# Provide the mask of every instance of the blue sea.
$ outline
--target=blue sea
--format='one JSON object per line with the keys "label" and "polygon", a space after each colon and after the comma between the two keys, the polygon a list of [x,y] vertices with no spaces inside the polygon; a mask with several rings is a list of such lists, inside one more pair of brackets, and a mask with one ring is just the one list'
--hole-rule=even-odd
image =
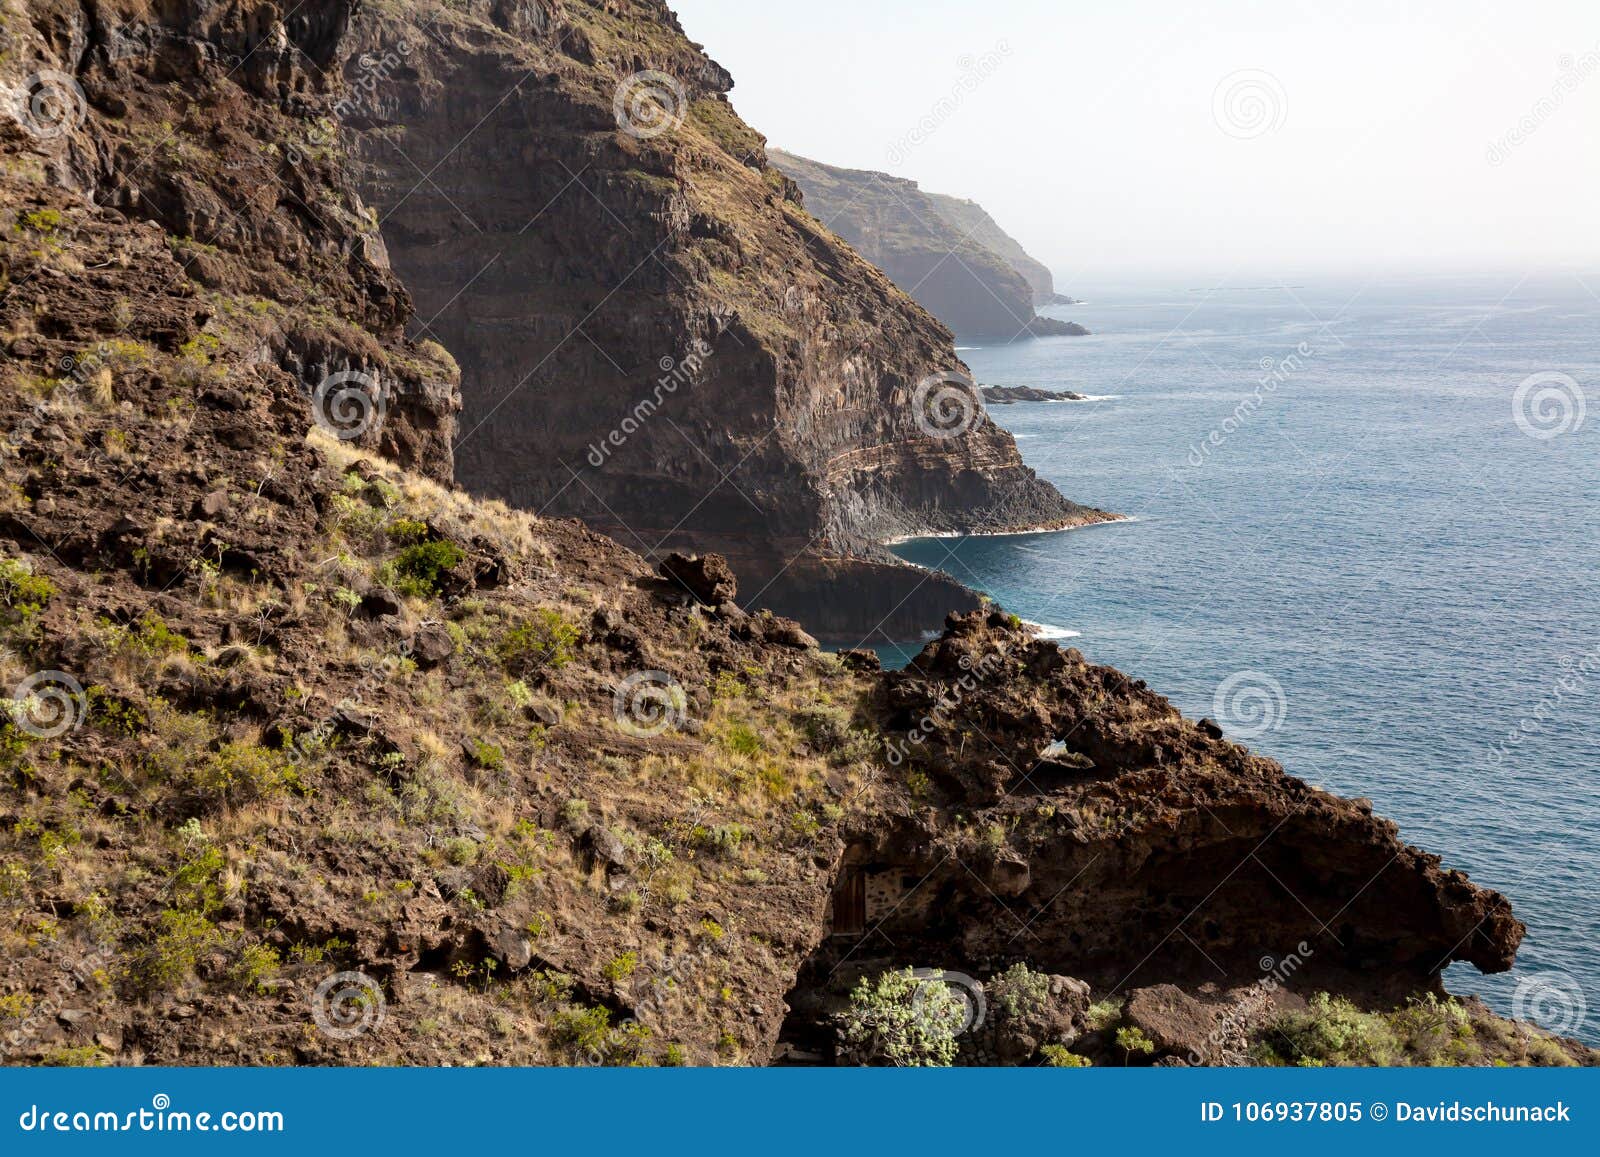
{"label": "blue sea", "polygon": [[1076,391],[1099,400],[990,407],[1031,465],[1073,499],[1130,516],[1134,521],[1058,534],[919,540],[896,548],[908,561],[945,570],[1029,620],[1056,628],[1089,657],[1141,677],[1191,717],[1208,716],[1303,779],[1344,795],[1367,796],[1414,842],[1509,896],[1530,930],[1515,971],[1493,978],[1459,964],[1446,977],[1453,992],[1479,992],[1497,1008],[1600,1045],[1600,295],[1600,271],[1579,273],[1123,290],[1053,313],[1086,323],[1095,335],[962,351],[979,382]]}

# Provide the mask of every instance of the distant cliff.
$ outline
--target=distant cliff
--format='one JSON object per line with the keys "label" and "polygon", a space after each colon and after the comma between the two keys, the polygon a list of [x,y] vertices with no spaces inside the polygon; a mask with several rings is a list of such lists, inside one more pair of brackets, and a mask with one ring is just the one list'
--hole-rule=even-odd
{"label": "distant cliff", "polygon": [[925,193],[942,217],[971,240],[1001,257],[1028,282],[1032,290],[1035,307],[1075,303],[1075,299],[1058,294],[1055,290],[1053,274],[1047,266],[1030,255],[1017,240],[1008,234],[981,205],[974,201],[936,193]]}
{"label": "distant cliff", "polygon": [[[471,489],[544,514],[572,516],[650,556],[678,550],[723,552],[758,602],[855,641],[877,626],[913,638],[974,597],[954,583],[897,565],[877,544],[899,534],[1072,525],[1105,517],[1068,501],[1024,465],[1011,436],[983,415],[970,388],[945,379],[964,374],[950,332],[802,208],[794,184],[767,164],[763,138],[741,120],[725,96],[733,80],[689,40],[660,0],[601,3],[425,2],[365,9],[352,26],[360,48],[346,65],[345,141],[362,194],[377,208],[388,252],[426,327],[462,363],[463,403],[456,477]],[[1031,317],[1031,289],[1000,263],[1011,308]],[[1008,312],[990,329],[1011,336],[1019,325]],[[925,413],[929,400],[951,403],[940,416]]]}
{"label": "distant cliff", "polygon": [[1086,334],[1082,325],[1036,316],[1036,305],[1056,303],[1051,272],[1031,257],[976,203],[923,191],[916,182],[878,172],[837,168],[777,150],[768,150],[772,163],[797,182],[813,215],[846,240],[964,340],[1008,341],[1023,337]]}

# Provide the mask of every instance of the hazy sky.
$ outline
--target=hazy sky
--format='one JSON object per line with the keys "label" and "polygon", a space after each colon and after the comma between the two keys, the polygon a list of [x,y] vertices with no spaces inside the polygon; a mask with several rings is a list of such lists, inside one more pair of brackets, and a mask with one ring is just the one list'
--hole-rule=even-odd
{"label": "hazy sky", "polygon": [[837,165],[890,171],[937,191],[975,198],[1057,274],[1062,289],[1091,289],[1099,279],[1154,273],[1214,277],[1379,267],[1516,269],[1600,263],[1600,5],[1594,0],[1100,0],[816,0],[781,4],[752,0],[671,0],[689,34],[735,75],[734,105],[774,144]]}

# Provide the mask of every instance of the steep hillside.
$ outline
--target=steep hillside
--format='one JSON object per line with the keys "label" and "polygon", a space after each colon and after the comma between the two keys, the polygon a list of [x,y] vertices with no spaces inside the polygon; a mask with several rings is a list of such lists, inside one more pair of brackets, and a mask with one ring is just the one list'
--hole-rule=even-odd
{"label": "steep hillside", "polygon": [[1018,241],[1003,230],[988,212],[975,201],[934,193],[925,193],[939,214],[963,235],[1001,257],[1030,284],[1035,308],[1059,304],[1072,304],[1072,300],[1056,293],[1053,274],[1047,266],[1030,255]]}
{"label": "steep hillside", "polygon": [[[66,4],[3,8],[0,83],[34,93],[0,135],[0,688],[0,1059],[13,1064],[762,1064],[781,1055],[871,1061],[836,985],[853,973],[890,990],[918,966],[962,971],[1009,999],[947,1059],[1027,1064],[1114,1059],[1115,1026],[1140,1027],[1160,1062],[1424,1060],[1571,1063],[1590,1053],[1442,996],[1439,970],[1455,959],[1505,969],[1524,933],[1507,901],[1405,844],[1367,805],[1311,789],[1125,677],[1030,636],[1001,612],[955,616],[908,672],[883,675],[869,655],[825,655],[795,622],[742,611],[723,560],[670,558],[662,568],[580,525],[473,498],[442,483],[451,406],[448,354],[403,339],[408,310],[328,128],[354,45],[345,4],[325,3],[284,23],[268,2],[184,9]],[[1385,1025],[1384,1050],[1328,1057],[1318,1017]],[[1294,948],[1290,980],[1255,1001],[1257,957]],[[137,144],[163,160],[147,175]]]}
{"label": "steep hillside", "polygon": [[[801,186],[807,209],[889,275],[893,281],[949,326],[961,341],[1010,341],[1030,336],[1079,335],[1088,332],[1076,324],[1036,316],[1037,283],[1052,282],[1048,271],[1031,260],[977,205],[923,192],[916,182],[878,172],[841,169],[773,149],[772,162]],[[995,247],[998,239],[1010,253]]]}
{"label": "steep hillside", "polygon": [[[1072,525],[1104,516],[1067,501],[1024,466],[1011,437],[984,416],[944,329],[800,207],[792,183],[766,164],[762,138],[740,120],[725,97],[732,80],[687,39],[660,0],[465,1],[370,5],[353,26],[361,52],[345,67],[352,98],[342,119],[361,189],[377,208],[392,261],[419,303],[424,333],[443,341],[465,368],[458,478],[472,489],[538,512],[575,516],[646,555],[684,548],[726,553],[758,605],[775,607],[853,643],[880,625],[903,638],[936,625],[950,605],[976,605],[954,584],[895,565],[878,543],[905,533]],[[849,589],[851,598],[818,597],[829,582]]]}

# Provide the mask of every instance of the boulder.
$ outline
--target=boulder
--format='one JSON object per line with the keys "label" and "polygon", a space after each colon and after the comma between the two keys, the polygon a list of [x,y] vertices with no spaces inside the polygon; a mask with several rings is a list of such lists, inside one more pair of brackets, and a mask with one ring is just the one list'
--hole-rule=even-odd
{"label": "boulder", "polygon": [[1130,996],[1124,1013],[1126,1021],[1141,1030],[1155,1044],[1158,1055],[1195,1057],[1210,1061],[1217,1050],[1211,1038],[1215,1027],[1215,1017],[1207,1006],[1169,983],[1135,990]]}
{"label": "boulder", "polygon": [[778,616],[771,616],[762,623],[762,635],[767,642],[782,646],[803,650],[814,650],[820,647],[818,640],[805,631],[796,621]]}
{"label": "boulder", "polygon": [[411,640],[411,656],[419,666],[425,669],[436,667],[448,661],[455,651],[454,640],[443,626],[431,625],[419,629]]}
{"label": "boulder", "polygon": [[688,556],[673,552],[656,568],[661,576],[685,589],[700,603],[714,607],[735,599],[737,592],[736,579],[726,560],[720,555]]}

